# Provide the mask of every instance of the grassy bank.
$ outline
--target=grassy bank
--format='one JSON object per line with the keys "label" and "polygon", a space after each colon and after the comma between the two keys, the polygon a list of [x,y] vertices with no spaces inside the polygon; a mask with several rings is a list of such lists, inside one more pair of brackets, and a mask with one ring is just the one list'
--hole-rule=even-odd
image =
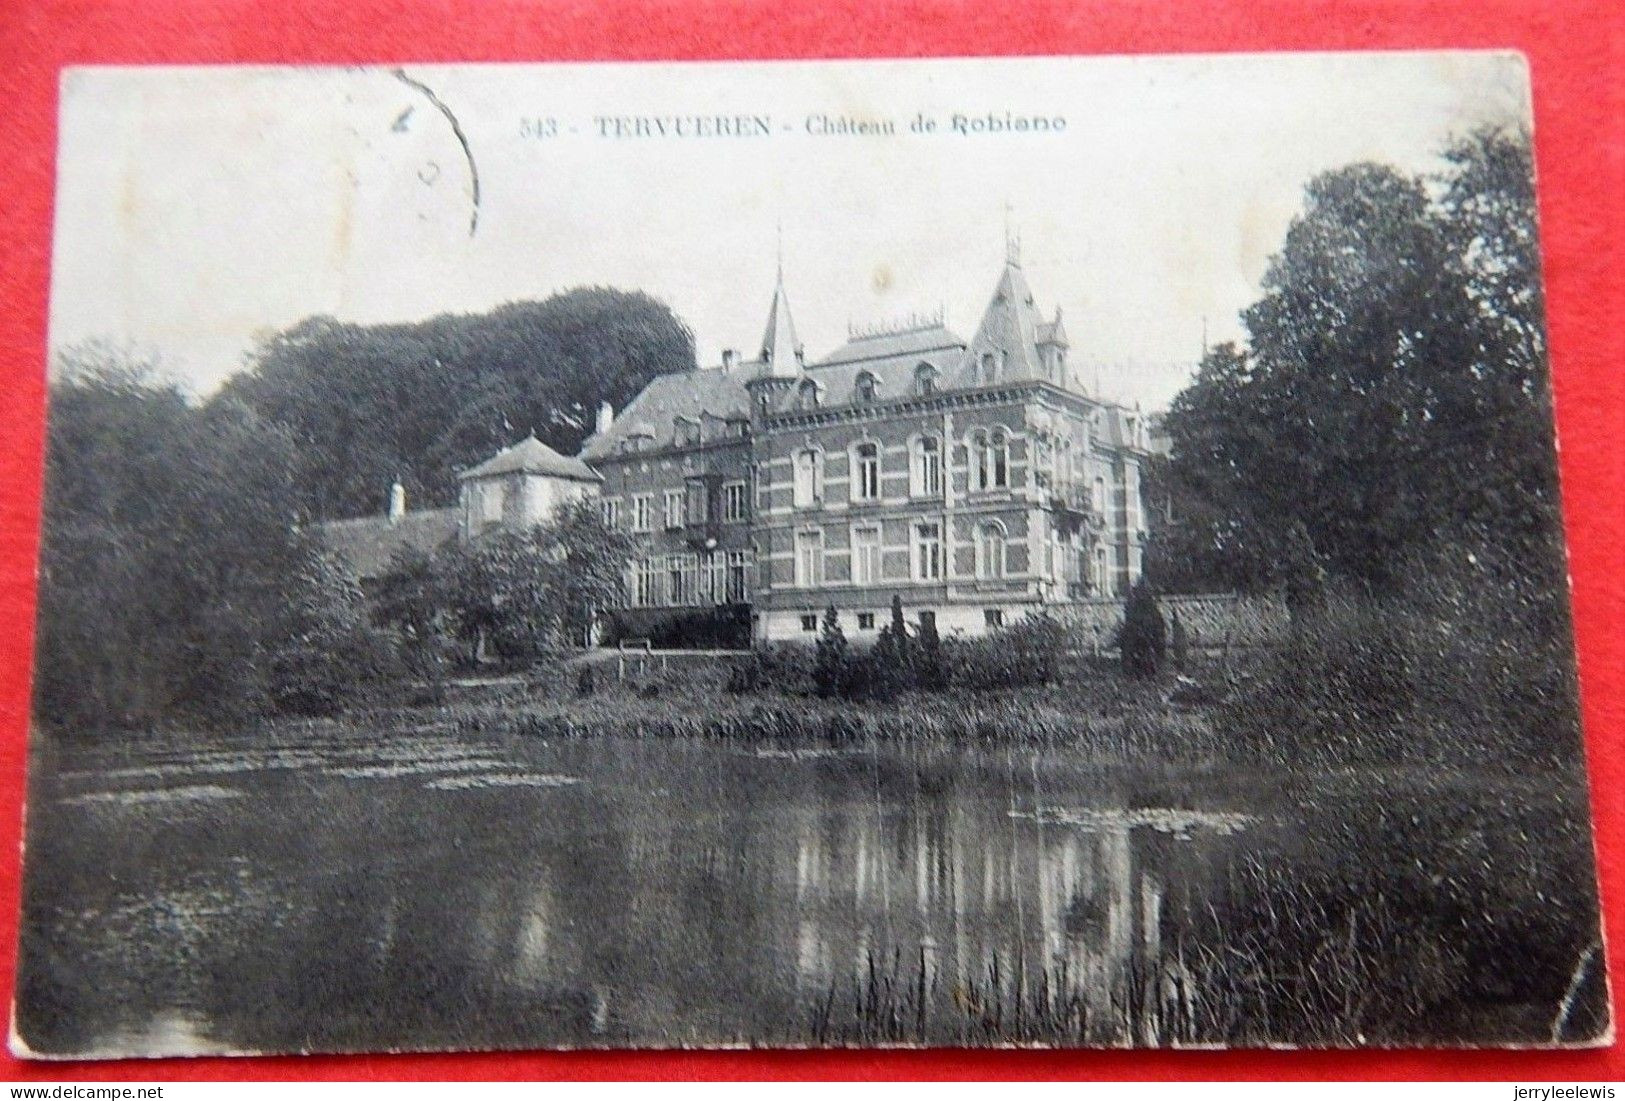
{"label": "grassy bank", "polygon": [[503,708],[515,734],[540,738],[686,738],[756,744],[858,745],[877,742],[943,745],[1025,745],[1064,748],[1083,757],[1116,760],[1204,761],[1224,756],[1223,737],[1213,723],[1211,707],[1186,707],[1170,703],[1168,682],[1134,682],[1108,666],[1079,664],[1054,684],[993,691],[952,688],[933,691],[905,690],[890,698],[855,701],[823,698],[810,691],[791,689],[730,690],[727,662],[691,661],[645,677],[621,681],[603,677],[590,693],[534,690],[529,697],[490,706],[493,722]]}

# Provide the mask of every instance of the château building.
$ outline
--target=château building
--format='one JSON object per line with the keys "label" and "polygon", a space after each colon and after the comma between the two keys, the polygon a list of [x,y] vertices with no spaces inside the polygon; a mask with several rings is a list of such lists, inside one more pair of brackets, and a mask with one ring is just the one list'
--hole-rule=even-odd
{"label": "ch\u00e2teau building", "polygon": [[1140,577],[1144,535],[1139,478],[1148,448],[1141,414],[1089,394],[1068,362],[1069,341],[1060,312],[1040,314],[1013,246],[980,323],[968,342],[945,327],[940,316],[902,327],[851,333],[846,344],[810,362],[796,334],[781,269],[760,344],[750,359],[726,351],[720,366],[656,377],[617,417],[605,408],[580,457],[603,479],[597,487],[606,522],[636,535],[640,550],[628,568],[628,630],[677,609],[748,605],[756,640],[808,636],[829,604],[840,608],[847,631],[859,639],[885,625],[894,593],[913,619],[933,618],[940,632],[983,633],[1039,607],[1121,595]]}
{"label": "ch\u00e2teau building", "polygon": [[894,594],[914,621],[930,617],[942,633],[979,633],[1014,621],[1031,609],[1120,597],[1140,577],[1145,531],[1139,478],[1153,428],[1139,413],[1088,393],[1068,359],[1069,341],[1060,312],[1040,314],[1013,245],[975,333],[967,342],[936,317],[857,333],[823,358],[809,362],[796,333],[781,268],[760,343],[751,359],[729,350],[715,367],[656,376],[618,416],[606,404],[579,457],[564,457],[531,436],[463,474],[457,507],[409,512],[396,485],[387,515],[323,524],[323,535],[365,580],[382,574],[402,548],[430,551],[449,542],[545,522],[564,502],[597,496],[607,524],[634,535],[638,550],[627,566],[626,607],[617,610],[622,634],[645,635],[676,615],[725,609],[748,620],[757,641],[810,636],[827,606],[840,608],[847,633],[860,640],[887,624]]}

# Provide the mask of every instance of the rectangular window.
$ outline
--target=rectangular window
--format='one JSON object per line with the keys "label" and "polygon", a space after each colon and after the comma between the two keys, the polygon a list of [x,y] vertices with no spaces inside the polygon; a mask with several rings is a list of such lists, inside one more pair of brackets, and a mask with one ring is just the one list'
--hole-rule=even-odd
{"label": "rectangular window", "polygon": [[619,528],[619,499],[611,497],[601,500],[601,515],[603,524],[612,530]]}
{"label": "rectangular window", "polygon": [[990,629],[1001,628],[1004,624],[1003,609],[990,609],[984,609],[985,626]]}
{"label": "rectangular window", "polygon": [[853,490],[854,500],[871,501],[879,499],[880,493],[880,456],[879,445],[872,443],[864,443],[857,446],[854,451]]}
{"label": "rectangular window", "polygon": [[745,522],[748,518],[748,499],[747,486],[744,481],[725,482],[722,488],[723,498],[723,522],[728,523],[736,523]]}
{"label": "rectangular window", "polygon": [[795,562],[795,578],[798,587],[807,588],[822,585],[824,580],[824,540],[822,531],[803,531],[796,533],[795,540],[796,555]]}
{"label": "rectangular window", "polygon": [[685,494],[683,490],[666,490],[664,497],[664,526],[669,530],[683,527],[685,520]]}
{"label": "rectangular window", "polygon": [[941,442],[936,436],[923,436],[914,443],[914,475],[912,489],[915,496],[938,497],[942,496],[942,465]]}
{"label": "rectangular window", "polygon": [[693,554],[675,554],[665,556],[665,605],[676,607],[690,606],[699,602],[701,573],[697,556]]}
{"label": "rectangular window", "polygon": [[852,567],[854,583],[862,585],[878,584],[881,579],[881,528],[875,524],[853,528],[852,533]]}
{"label": "rectangular window", "polygon": [[818,624],[818,617],[814,614],[808,613],[800,616],[801,629],[805,632],[813,632],[817,630]]}
{"label": "rectangular window", "polygon": [[796,453],[793,460],[793,504],[799,508],[809,508],[821,503],[823,492],[822,454],[816,450],[809,448]]}
{"label": "rectangular window", "polygon": [[655,606],[659,601],[659,574],[655,560],[645,558],[637,561],[635,576],[635,605],[641,607]]}
{"label": "rectangular window", "polygon": [[686,497],[684,521],[689,524],[703,524],[708,522],[710,514],[709,489],[703,480],[694,479],[687,482],[685,489]]}
{"label": "rectangular window", "polygon": [[653,522],[653,503],[651,494],[640,494],[632,497],[632,530],[636,532],[648,532],[652,530]]}
{"label": "rectangular window", "polygon": [[750,594],[749,583],[750,551],[729,551],[726,557],[725,601],[729,603],[741,603],[749,600]]}
{"label": "rectangular window", "polygon": [[914,525],[914,560],[916,581],[936,581],[941,579],[943,574],[943,550],[941,524],[937,522],[925,522]]}
{"label": "rectangular window", "polygon": [[857,616],[857,622],[860,630],[873,630],[875,625],[875,614],[871,612],[860,612]]}
{"label": "rectangular window", "polygon": [[683,589],[682,561],[680,555],[669,555],[665,557],[666,577],[666,596],[665,605],[670,606],[680,606],[685,603]]}

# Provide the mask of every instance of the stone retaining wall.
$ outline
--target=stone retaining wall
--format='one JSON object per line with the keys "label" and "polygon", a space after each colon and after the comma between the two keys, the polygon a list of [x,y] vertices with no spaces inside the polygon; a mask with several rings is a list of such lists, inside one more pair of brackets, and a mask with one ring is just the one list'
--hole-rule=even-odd
{"label": "stone retaining wall", "polygon": [[[1192,648],[1218,650],[1230,646],[1260,646],[1275,641],[1284,631],[1288,622],[1284,600],[1274,595],[1249,596],[1225,592],[1218,594],[1159,596],[1158,605],[1171,630],[1176,615]],[[1074,633],[1074,645],[1097,652],[1115,648],[1116,636],[1123,622],[1125,602],[1119,599],[1085,600],[1052,609]]]}

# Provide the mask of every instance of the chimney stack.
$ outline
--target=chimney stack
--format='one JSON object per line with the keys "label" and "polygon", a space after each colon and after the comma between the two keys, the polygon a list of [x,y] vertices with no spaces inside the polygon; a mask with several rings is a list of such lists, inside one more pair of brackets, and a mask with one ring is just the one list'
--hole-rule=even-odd
{"label": "chimney stack", "polygon": [[609,431],[614,421],[614,412],[612,404],[607,401],[602,401],[598,408],[595,425],[595,433],[601,435]]}
{"label": "chimney stack", "polygon": [[732,370],[738,363],[738,353],[736,349],[730,348],[725,348],[722,352],[722,363],[724,370]]}
{"label": "chimney stack", "polygon": [[391,524],[398,522],[404,515],[406,511],[406,496],[404,486],[397,480],[392,485],[390,492],[388,510],[388,518]]}

